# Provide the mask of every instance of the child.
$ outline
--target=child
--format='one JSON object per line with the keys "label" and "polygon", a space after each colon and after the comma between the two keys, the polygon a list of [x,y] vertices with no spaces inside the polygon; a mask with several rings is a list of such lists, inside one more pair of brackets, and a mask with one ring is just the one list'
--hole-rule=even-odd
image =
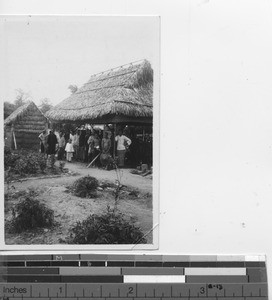
{"label": "child", "polygon": [[71,162],[72,160],[74,149],[72,144],[72,140],[70,138],[67,143],[65,148],[66,154],[66,158],[68,162]]}

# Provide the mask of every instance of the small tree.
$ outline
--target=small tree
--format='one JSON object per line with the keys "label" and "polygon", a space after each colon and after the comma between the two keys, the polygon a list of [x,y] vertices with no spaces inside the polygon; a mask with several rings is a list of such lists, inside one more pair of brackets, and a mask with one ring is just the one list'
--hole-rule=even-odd
{"label": "small tree", "polygon": [[26,92],[21,89],[16,89],[16,91],[17,95],[15,100],[14,103],[16,109],[21,106],[25,104],[26,102],[31,100],[31,96],[30,93]]}
{"label": "small tree", "polygon": [[76,93],[78,89],[77,85],[69,85],[68,89],[70,89],[71,93],[72,94]]}
{"label": "small tree", "polygon": [[6,119],[10,114],[16,110],[16,108],[14,104],[7,101],[5,101],[4,104],[4,119]]}
{"label": "small tree", "polygon": [[45,113],[50,110],[53,106],[50,102],[51,101],[47,98],[43,98],[45,99],[41,99],[40,102],[39,108],[43,114],[44,113]]}

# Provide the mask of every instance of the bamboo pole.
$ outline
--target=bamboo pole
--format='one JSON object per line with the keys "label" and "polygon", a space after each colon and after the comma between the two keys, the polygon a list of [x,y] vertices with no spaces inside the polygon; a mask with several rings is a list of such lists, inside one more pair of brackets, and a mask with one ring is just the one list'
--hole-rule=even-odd
{"label": "bamboo pole", "polygon": [[13,132],[13,136],[14,142],[15,150],[17,150],[17,144],[14,130]]}
{"label": "bamboo pole", "polygon": [[94,163],[99,156],[100,156],[101,152],[90,162],[90,164],[86,167],[88,168]]}
{"label": "bamboo pole", "polygon": [[114,145],[113,156],[115,160],[116,154],[116,140],[115,142],[116,134],[116,123],[114,123],[114,142],[113,147]]}

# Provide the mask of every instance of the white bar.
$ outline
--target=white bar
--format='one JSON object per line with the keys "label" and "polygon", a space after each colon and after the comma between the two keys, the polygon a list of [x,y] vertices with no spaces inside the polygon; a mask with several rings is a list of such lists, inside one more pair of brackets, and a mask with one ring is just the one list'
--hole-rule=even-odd
{"label": "white bar", "polygon": [[251,262],[252,261],[265,261],[266,259],[265,260],[265,255],[248,255],[245,257],[245,261]]}
{"label": "white bar", "polygon": [[124,278],[124,283],[185,283],[185,276],[183,275],[174,275],[170,276],[166,275],[151,276],[147,275],[125,275]]}
{"label": "white bar", "polygon": [[187,275],[198,275],[200,276],[205,275],[209,276],[210,275],[239,275],[243,276],[248,274],[245,273],[247,272],[246,268],[185,268],[185,270],[184,274]]}

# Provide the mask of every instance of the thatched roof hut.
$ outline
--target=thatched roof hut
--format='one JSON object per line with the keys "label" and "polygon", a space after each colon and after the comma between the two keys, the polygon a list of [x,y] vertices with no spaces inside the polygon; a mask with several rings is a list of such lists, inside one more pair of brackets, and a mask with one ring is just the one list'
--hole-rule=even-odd
{"label": "thatched roof hut", "polygon": [[94,124],[117,123],[142,123],[151,124],[153,112],[153,71],[151,66],[147,60],[129,64],[91,76],[90,80],[69,97],[57,105],[45,114],[52,122],[75,122],[73,123],[88,122]]}
{"label": "thatched roof hut", "polygon": [[48,128],[48,120],[38,108],[34,102],[30,101],[20,107],[4,120],[5,144],[7,147],[14,148],[23,149],[21,148],[35,149],[39,148],[39,141],[38,136],[43,130]]}

